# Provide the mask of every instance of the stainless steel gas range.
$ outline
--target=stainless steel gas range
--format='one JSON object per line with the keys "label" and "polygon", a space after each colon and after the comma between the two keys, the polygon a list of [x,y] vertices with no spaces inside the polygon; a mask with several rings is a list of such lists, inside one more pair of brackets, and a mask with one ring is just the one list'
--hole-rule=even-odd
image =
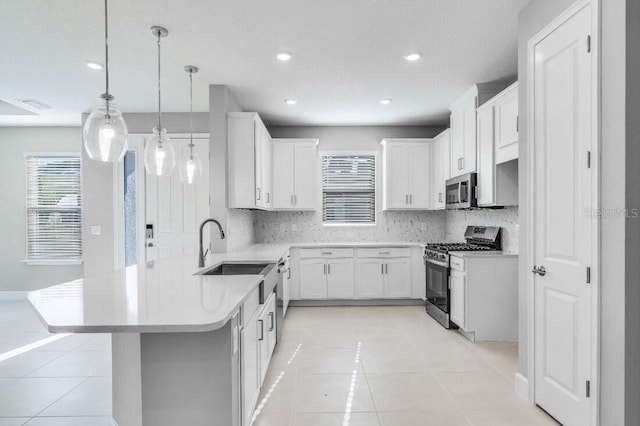
{"label": "stainless steel gas range", "polygon": [[447,328],[458,328],[450,319],[450,308],[451,304],[449,274],[450,276],[449,253],[454,252],[497,251],[501,250],[501,228],[484,226],[468,226],[464,235],[466,243],[453,243],[427,244],[425,249],[424,258],[426,269],[426,312]]}

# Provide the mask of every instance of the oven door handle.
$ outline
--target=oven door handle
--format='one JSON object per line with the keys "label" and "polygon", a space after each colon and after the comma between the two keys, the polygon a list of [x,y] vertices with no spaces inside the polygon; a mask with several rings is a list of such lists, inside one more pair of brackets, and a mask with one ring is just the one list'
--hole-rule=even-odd
{"label": "oven door handle", "polygon": [[462,197],[461,193],[462,189],[462,183],[458,183],[458,198],[457,202],[460,203],[462,203]]}

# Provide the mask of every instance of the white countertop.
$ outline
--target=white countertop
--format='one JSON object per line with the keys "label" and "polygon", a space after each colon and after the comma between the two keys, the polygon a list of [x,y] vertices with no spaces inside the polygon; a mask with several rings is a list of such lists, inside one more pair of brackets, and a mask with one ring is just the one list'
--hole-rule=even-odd
{"label": "white countertop", "polygon": [[[111,273],[82,279],[31,292],[26,296],[51,332],[83,332],[87,333],[118,332],[193,332],[214,330],[221,327],[233,316],[240,306],[262,279],[261,275],[211,276],[193,275],[199,271],[196,256],[167,258],[145,264],[116,270]],[[224,261],[254,261],[275,263],[287,252],[289,245],[253,245],[236,252],[208,255],[205,269]]]}
{"label": "white countertop", "polygon": [[485,257],[489,258],[494,257],[518,257],[518,254],[505,253],[501,251],[453,251],[449,253],[452,257],[453,256],[465,258],[481,258]]}

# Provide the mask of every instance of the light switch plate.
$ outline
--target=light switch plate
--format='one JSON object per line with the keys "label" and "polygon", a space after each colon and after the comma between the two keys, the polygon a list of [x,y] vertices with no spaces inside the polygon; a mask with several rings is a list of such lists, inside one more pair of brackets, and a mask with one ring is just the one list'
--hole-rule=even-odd
{"label": "light switch plate", "polygon": [[298,230],[297,229],[297,226],[294,222],[291,226],[291,230],[294,231]]}
{"label": "light switch plate", "polygon": [[286,225],[283,223],[281,223],[280,226],[280,232],[284,232],[282,233],[286,232]]}
{"label": "light switch plate", "polygon": [[93,235],[97,235],[97,236],[101,235],[101,226],[97,226],[93,225],[95,226],[91,226],[91,234]]}

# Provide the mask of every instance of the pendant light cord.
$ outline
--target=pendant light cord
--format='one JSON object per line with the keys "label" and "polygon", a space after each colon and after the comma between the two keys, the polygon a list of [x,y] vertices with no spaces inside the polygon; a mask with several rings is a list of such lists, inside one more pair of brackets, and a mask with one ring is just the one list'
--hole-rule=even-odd
{"label": "pendant light cord", "polygon": [[159,32],[157,37],[158,55],[158,130],[160,133],[162,129],[161,120],[161,65],[160,67],[161,61],[161,35]]}
{"label": "pendant light cord", "polygon": [[193,160],[193,150],[194,146],[193,141],[193,72],[192,68],[189,72],[190,84],[190,141],[189,145],[190,151],[190,159]]}
{"label": "pendant light cord", "polygon": [[110,101],[109,86],[109,64],[108,41],[108,0],[104,0],[104,8],[105,30],[105,80],[106,90],[105,94],[106,110],[106,117],[110,119],[109,108]]}

